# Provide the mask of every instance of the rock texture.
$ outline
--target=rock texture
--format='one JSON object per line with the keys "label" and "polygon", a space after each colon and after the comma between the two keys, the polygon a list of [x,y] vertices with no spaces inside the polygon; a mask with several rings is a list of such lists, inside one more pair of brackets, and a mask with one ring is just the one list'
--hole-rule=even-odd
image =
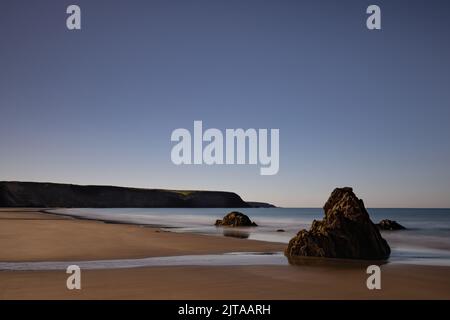
{"label": "rock texture", "polygon": [[385,220],[381,220],[378,224],[375,225],[381,230],[391,230],[389,231],[398,230],[405,230],[406,228],[395,221],[387,219],[383,219]]}
{"label": "rock texture", "polygon": [[84,186],[68,184],[43,183],[27,182],[0,182],[0,207],[77,207],[104,208],[125,207],[136,208],[140,207],[144,208],[157,207],[200,207],[211,208],[215,207],[226,208],[226,207],[245,208],[250,207],[247,203],[242,200],[237,194],[229,192],[209,191],[184,191],[153,189],[146,189],[130,188],[110,186]]}
{"label": "rock texture", "polygon": [[390,254],[390,248],[386,241],[382,238],[378,229],[372,222],[362,200],[358,199],[351,188],[347,187],[345,188],[336,188],[324,206],[325,216],[322,221],[318,221],[314,220],[310,230],[301,230],[295,237],[291,239],[285,252],[287,256],[307,256],[372,260],[383,260],[388,258]]}
{"label": "rock texture", "polygon": [[216,220],[215,225],[216,226],[227,226],[231,227],[252,226],[257,226],[257,224],[251,221],[249,217],[241,212],[234,211],[229,213],[221,220]]}

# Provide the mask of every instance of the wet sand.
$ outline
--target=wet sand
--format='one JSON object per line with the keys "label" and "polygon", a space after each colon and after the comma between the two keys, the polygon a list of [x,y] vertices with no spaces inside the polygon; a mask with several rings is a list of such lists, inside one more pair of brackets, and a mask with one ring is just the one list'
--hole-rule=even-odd
{"label": "wet sand", "polygon": [[368,290],[366,286],[366,275],[364,269],[332,269],[319,267],[269,266],[187,267],[159,267],[113,270],[94,270],[82,271],[82,290],[68,290],[65,285],[67,276],[64,271],[56,272],[0,272],[0,299],[450,299],[450,280],[448,268],[438,267],[404,266],[383,266],[382,271],[382,290]]}
{"label": "wet sand", "polygon": [[199,254],[252,251],[261,252],[275,252],[284,250],[284,244],[234,238],[167,232],[155,228],[132,225],[104,223],[99,221],[81,220],[64,216],[40,213],[38,209],[27,209],[28,211],[17,209],[0,209],[0,261],[49,261],[114,259]]}
{"label": "wet sand", "polygon": [[[368,290],[366,286],[367,273],[364,266],[344,263],[315,264],[292,266],[187,266],[100,270],[82,270],[82,289],[70,291],[66,287],[67,274],[63,271],[0,271],[0,299],[450,299],[450,267],[422,266],[388,264],[382,265],[382,290]],[[115,259],[232,252],[269,252],[282,251],[286,245],[281,244],[233,238],[164,232],[159,229],[129,225],[110,224],[39,213],[37,209],[0,209],[0,261],[51,261]]]}

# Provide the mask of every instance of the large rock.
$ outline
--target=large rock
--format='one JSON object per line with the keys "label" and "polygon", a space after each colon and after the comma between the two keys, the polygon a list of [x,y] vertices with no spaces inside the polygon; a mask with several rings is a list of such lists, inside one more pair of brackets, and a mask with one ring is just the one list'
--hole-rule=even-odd
{"label": "large rock", "polygon": [[388,258],[390,254],[390,248],[386,241],[382,238],[378,229],[372,222],[362,200],[358,198],[353,192],[352,188],[347,187],[345,188],[336,188],[324,206],[325,216],[322,221],[318,221],[314,220],[309,231],[305,230],[301,230],[295,237],[291,239],[285,252],[287,256],[308,256],[338,258],[374,260],[383,260]]}
{"label": "large rock", "polygon": [[216,220],[215,225],[218,226],[241,227],[242,226],[257,226],[257,224],[251,221],[249,217],[241,212],[234,211],[229,213],[221,220]]}
{"label": "large rock", "polygon": [[381,230],[387,230],[391,231],[398,230],[405,230],[406,228],[395,221],[394,220],[384,219],[385,220],[381,220],[378,224],[375,225]]}

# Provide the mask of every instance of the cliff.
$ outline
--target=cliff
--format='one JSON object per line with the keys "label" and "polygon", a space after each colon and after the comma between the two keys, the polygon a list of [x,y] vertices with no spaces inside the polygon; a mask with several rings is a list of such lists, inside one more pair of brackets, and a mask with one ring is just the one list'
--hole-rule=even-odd
{"label": "cliff", "polygon": [[143,207],[141,208],[160,207],[196,207],[200,208],[229,207],[236,208],[251,207],[246,203],[236,194],[231,192],[211,191],[185,191],[154,189],[144,189],[109,186],[85,186],[69,184],[46,183],[30,182],[12,182],[0,181],[0,207],[61,207],[98,208]]}
{"label": "cliff", "polygon": [[272,204],[263,202],[261,202],[247,201],[247,204],[254,208],[276,208],[276,206]]}

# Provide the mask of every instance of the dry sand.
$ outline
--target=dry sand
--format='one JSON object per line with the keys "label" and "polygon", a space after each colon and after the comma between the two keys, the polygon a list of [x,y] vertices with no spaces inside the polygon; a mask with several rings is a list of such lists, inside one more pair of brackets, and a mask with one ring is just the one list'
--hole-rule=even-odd
{"label": "dry sand", "polygon": [[[450,267],[414,266],[387,264],[382,266],[382,290],[368,290],[366,286],[367,275],[363,266],[343,264],[339,265],[267,266],[220,266],[202,267],[194,266],[172,267],[155,267],[109,270],[82,270],[82,289],[70,291],[66,289],[67,274],[63,271],[28,271],[0,272],[0,299],[450,299]],[[238,251],[282,251],[286,245],[251,240],[199,235],[163,232],[158,229],[128,225],[109,224],[39,213],[36,209],[1,209],[0,214],[0,261],[35,261],[111,259],[194,254],[202,254]]]}

